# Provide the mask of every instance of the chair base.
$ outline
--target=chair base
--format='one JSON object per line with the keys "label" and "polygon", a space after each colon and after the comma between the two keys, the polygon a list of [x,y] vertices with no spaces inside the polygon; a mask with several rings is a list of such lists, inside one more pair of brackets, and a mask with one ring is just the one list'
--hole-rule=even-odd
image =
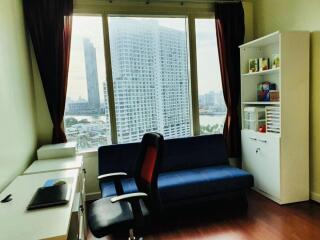
{"label": "chair base", "polygon": [[129,235],[128,240],[143,240],[143,237],[135,237],[134,234],[134,230],[133,229],[129,229]]}

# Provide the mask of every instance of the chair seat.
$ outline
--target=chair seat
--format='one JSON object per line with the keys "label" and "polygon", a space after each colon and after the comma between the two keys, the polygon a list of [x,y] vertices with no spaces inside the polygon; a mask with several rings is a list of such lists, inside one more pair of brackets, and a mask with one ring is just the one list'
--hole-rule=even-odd
{"label": "chair seat", "polygon": [[231,167],[226,165],[215,166],[168,172],[159,174],[158,185],[161,201],[164,203],[200,197],[205,197],[210,195],[247,189],[253,186],[253,176],[246,172],[240,169]]}
{"label": "chair seat", "polygon": [[[114,183],[111,181],[105,181],[100,183],[102,198],[111,197],[111,196],[115,196],[117,195]],[[121,180],[121,183],[125,194],[138,192],[138,188],[135,182],[134,178],[127,178]]]}
{"label": "chair seat", "polygon": [[[112,203],[109,198],[102,198],[97,200],[90,204],[88,211],[88,221],[91,231],[95,237],[101,237],[105,236],[110,233],[123,232],[124,229],[129,229],[134,227],[134,219],[130,204],[125,201],[123,201]],[[145,216],[150,215],[143,201],[139,200],[143,215]]]}

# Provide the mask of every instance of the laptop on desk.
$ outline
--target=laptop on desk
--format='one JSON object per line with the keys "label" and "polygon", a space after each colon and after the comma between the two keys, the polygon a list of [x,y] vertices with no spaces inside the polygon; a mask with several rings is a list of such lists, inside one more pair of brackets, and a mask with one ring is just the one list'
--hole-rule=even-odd
{"label": "laptop on desk", "polygon": [[71,194],[71,185],[66,182],[62,181],[61,180],[59,184],[55,184],[51,186],[46,186],[38,188],[36,192],[33,196],[27,208],[27,210],[31,210],[48,207],[66,204],[69,202]]}

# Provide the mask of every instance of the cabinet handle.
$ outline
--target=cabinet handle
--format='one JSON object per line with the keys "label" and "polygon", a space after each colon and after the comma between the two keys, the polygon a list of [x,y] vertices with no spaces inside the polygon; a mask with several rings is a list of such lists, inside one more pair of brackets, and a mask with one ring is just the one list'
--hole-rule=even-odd
{"label": "cabinet handle", "polygon": [[258,154],[261,150],[262,149],[258,148],[256,150],[256,154]]}
{"label": "cabinet handle", "polygon": [[252,140],[257,141],[265,143],[267,143],[267,140],[261,140],[256,138],[250,137],[248,137]]}
{"label": "cabinet handle", "polygon": [[85,168],[82,169],[82,170],[85,175],[87,173]]}

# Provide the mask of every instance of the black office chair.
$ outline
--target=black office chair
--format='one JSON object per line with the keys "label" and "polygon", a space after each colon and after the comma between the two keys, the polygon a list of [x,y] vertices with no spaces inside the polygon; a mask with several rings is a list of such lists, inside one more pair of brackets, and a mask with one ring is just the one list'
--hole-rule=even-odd
{"label": "black office chair", "polygon": [[[136,235],[141,236],[143,231],[144,219],[149,214],[149,210],[151,211],[155,209],[159,206],[158,190],[157,186],[158,170],[159,161],[162,159],[163,137],[160,133],[148,133],[143,136],[141,144],[140,152],[137,163],[137,173],[135,179],[139,192],[135,193],[124,194],[112,197],[102,198],[94,202],[89,206],[88,213],[88,221],[92,234],[96,237],[102,237],[112,233],[119,233],[126,229],[129,230],[129,239],[135,239],[133,229],[135,230]],[[127,175],[124,173],[108,173],[106,177],[118,180]],[[121,183],[117,185],[117,191],[122,192]]]}

